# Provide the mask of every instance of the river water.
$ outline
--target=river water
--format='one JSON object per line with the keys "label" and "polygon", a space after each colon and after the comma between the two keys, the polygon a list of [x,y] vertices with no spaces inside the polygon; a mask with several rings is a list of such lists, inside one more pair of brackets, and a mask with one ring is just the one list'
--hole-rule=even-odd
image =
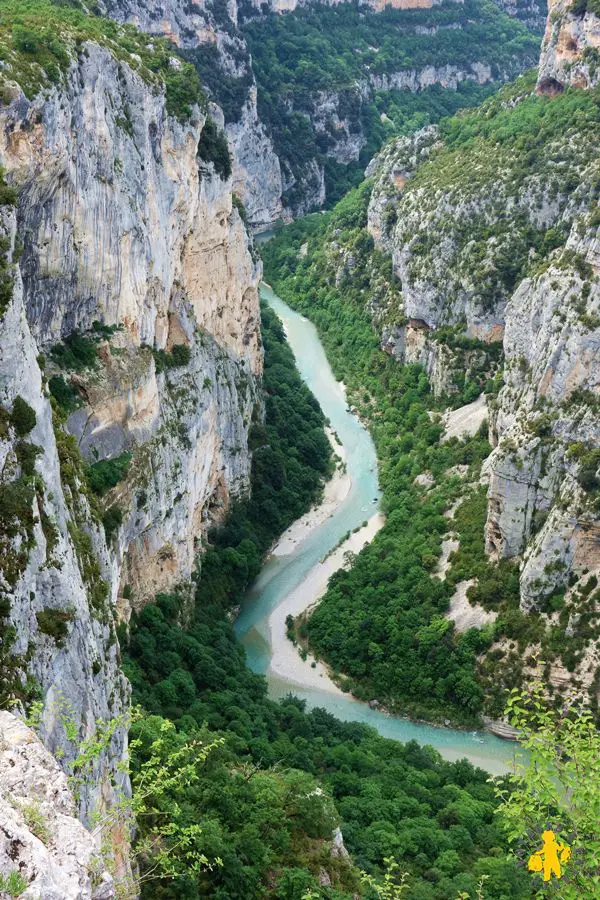
{"label": "river water", "polygon": [[335,379],[314,326],[305,318],[286,305],[270,288],[262,286],[261,295],[282,320],[301,375],[317,399],[344,446],[352,486],[346,498],[334,514],[319,526],[288,555],[269,558],[245,600],[234,628],[246,650],[248,663],[252,670],[267,676],[270,697],[279,698],[291,693],[305,700],[309,707],[322,707],[342,720],[360,722],[376,728],[383,736],[401,741],[413,740],[434,746],[446,759],[453,760],[465,757],[493,774],[501,774],[511,767],[515,746],[486,732],[473,732],[442,728],[412,722],[405,718],[389,716],[347,696],[340,696],[324,689],[299,686],[269,672],[270,642],[269,614],[303,581],[307,574],[346,532],[358,526],[376,512],[380,495],[377,478],[376,454],[370,435],[354,415],[348,413],[343,388]]}

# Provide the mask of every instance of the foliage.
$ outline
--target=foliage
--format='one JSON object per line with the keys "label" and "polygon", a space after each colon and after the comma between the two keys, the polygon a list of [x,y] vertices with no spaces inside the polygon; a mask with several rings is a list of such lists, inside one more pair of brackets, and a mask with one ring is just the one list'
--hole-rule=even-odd
{"label": "foliage", "polygon": [[[600,88],[586,91],[569,88],[555,100],[534,94],[536,72],[531,72],[501,90],[476,110],[465,110],[440,124],[440,139],[411,175],[400,197],[390,199],[389,209],[395,213],[394,242],[411,248],[402,272],[405,282],[424,282],[435,297],[439,320],[443,321],[455,304],[462,305],[467,290],[471,301],[484,314],[501,309],[523,277],[539,275],[552,264],[562,268],[573,267],[582,278],[589,277],[589,266],[571,249],[556,252],[566,241],[572,222],[586,210],[593,211],[597,206],[596,136],[600,119]],[[571,204],[572,192],[577,191],[577,204]],[[439,194],[445,195],[445,205],[439,205]],[[443,252],[444,266],[438,265]]]}
{"label": "foliage", "polygon": [[2,553],[2,574],[7,583],[14,587],[28,560],[30,551],[35,545],[35,536],[34,532],[35,520],[33,509],[35,490],[34,479],[24,474],[14,480],[0,482],[0,549]]}
{"label": "foliage", "polygon": [[[178,800],[183,800],[200,780],[202,770],[211,752],[221,744],[220,739],[206,745],[198,739],[186,740],[176,733],[173,724],[167,721],[149,718],[133,729],[132,755],[139,761],[131,767],[132,796],[131,815],[139,831],[136,838],[135,851],[144,870],[142,883],[161,878],[171,879],[183,877],[188,881],[205,869],[223,865],[218,857],[211,862],[203,852],[202,831],[200,824],[191,822],[185,826],[180,826]],[[144,742],[146,751],[142,762],[138,752]],[[168,816],[168,825],[163,819]]]}
{"label": "foliage", "polygon": [[126,452],[112,459],[101,460],[88,466],[86,474],[88,482],[93,492],[98,496],[102,496],[114,487],[127,476],[131,460],[131,453]]}
{"label": "foliage", "polygon": [[[163,595],[134,618],[124,666],[132,681],[134,697],[152,716],[170,717],[188,739],[198,731],[206,741],[215,733],[225,737],[225,745],[210,758],[201,792],[187,794],[183,820],[199,822],[206,837],[205,854],[223,858],[224,867],[207,874],[202,882],[206,894],[239,900],[261,895],[259,886],[282,866],[318,872],[321,863],[331,872],[329,850],[316,860],[305,837],[333,816],[340,824],[346,845],[358,865],[376,876],[385,858],[393,854],[410,876],[410,899],[446,900],[461,890],[474,891],[480,874],[491,874],[488,898],[527,897],[526,881],[510,863],[503,862],[503,841],[493,819],[493,789],[485,774],[467,762],[445,763],[433,749],[386,740],[366,726],[341,722],[322,710],[306,711],[302,702],[290,697],[278,704],[267,698],[264,678],[250,672],[219,600],[201,593],[189,629],[181,629],[181,602],[176,596]],[[299,779],[298,770],[316,779],[335,806],[311,808],[304,820],[290,814],[280,780],[287,775]],[[146,897],[183,896],[154,888]],[[189,887],[189,897],[203,896],[202,890]],[[318,891],[318,881],[304,883]],[[446,865],[451,851],[454,865]]]}
{"label": "foliage", "polygon": [[200,137],[198,148],[198,157],[205,162],[213,163],[216,172],[222,180],[226,180],[231,176],[232,168],[231,159],[227,139],[223,131],[219,130],[214,122],[211,118],[207,118]]}
{"label": "foliage", "polygon": [[208,42],[197,47],[183,51],[184,57],[195,66],[203,86],[210,91],[211,96],[223,111],[226,123],[239,121],[244,105],[248,98],[248,93],[252,83],[252,71],[249,58],[245,54],[243,59],[237,60],[238,72],[244,62],[243,72],[241,76],[229,74],[220,60],[219,50],[215,44]]}
{"label": "foliage", "polygon": [[160,373],[168,369],[186,366],[189,364],[191,357],[191,351],[188,345],[182,344],[175,344],[170,352],[163,350],[152,350],[155,362],[156,372]]}
{"label": "foliage", "polygon": [[[200,846],[207,859],[221,858],[223,865],[170,882],[163,878],[142,888],[143,898],[216,897],[240,900],[268,895],[294,900],[306,894],[326,900],[345,900],[366,890],[350,860],[331,858],[331,831],[339,822],[346,845],[360,867],[377,877],[387,856],[395,855],[410,876],[411,900],[447,900],[461,890],[474,892],[481,874],[491,874],[489,898],[527,898],[526,882],[511,863],[504,862],[501,831],[493,822],[494,795],[486,775],[466,762],[445,763],[433,749],[385,740],[373,730],[357,724],[340,722],[323,710],[306,711],[302,702],[290,696],[278,704],[267,697],[265,680],[247,669],[243,649],[238,645],[226,613],[240,598],[274,537],[311,504],[331,457],[323,439],[322,455],[306,454],[309,431],[323,435],[323,416],[296,371],[279,322],[273,313],[263,308],[263,336],[265,347],[266,424],[256,422],[251,435],[255,456],[250,503],[233,509],[202,559],[196,582],[194,609],[178,595],[162,595],[131,619],[129,636],[120,632],[126,671],[132,683],[134,698],[148,713],[133,727],[135,767],[142,765],[166,718],[174,722],[177,731],[169,732],[173,747],[199,739],[205,744],[224,740],[209,756],[196,784],[184,789],[175,784],[165,804],[177,827],[201,826]],[[330,888],[318,883],[323,867],[333,881]]]}
{"label": "foliage", "polygon": [[97,345],[98,337],[94,335],[84,335],[75,329],[61,342],[53,345],[51,349],[51,355],[53,359],[61,368],[79,371],[83,369],[95,367],[97,360]]}
{"label": "foliage", "polygon": [[51,835],[47,821],[42,812],[37,802],[31,802],[20,806],[20,810],[30,830],[42,843],[47,844],[51,841]]}
{"label": "foliage", "polygon": [[123,521],[123,515],[122,508],[117,504],[112,504],[102,515],[102,524],[104,528],[107,545],[110,544],[113,538],[117,533]]}
{"label": "foliage", "polygon": [[52,608],[46,608],[36,613],[36,617],[39,629],[43,633],[53,638],[58,646],[62,647],[69,632],[69,623],[73,620],[74,614],[72,610]]}
{"label": "foliage", "polygon": [[526,693],[513,691],[507,709],[511,724],[519,730],[521,742],[527,752],[507,786],[497,788],[497,795],[502,801],[498,811],[516,857],[524,861],[538,849],[543,831],[552,830],[560,841],[570,847],[571,855],[562,878],[542,887],[540,875],[536,875],[541,896],[567,900],[598,896],[600,885],[600,735],[589,711],[577,703],[567,704],[558,712],[549,708],[544,685],[536,681]]}
{"label": "foliage", "polygon": [[61,83],[69,66],[81,51],[85,41],[94,41],[109,50],[115,58],[126,63],[156,90],[164,88],[167,112],[183,121],[189,119],[195,106],[205,107],[205,99],[196,70],[191,64],[180,59],[176,67],[170,62],[177,54],[176,48],[166,40],[155,37],[149,38],[132,26],[119,24],[110,19],[91,15],[86,11],[75,6],[60,5],[46,0],[3,0],[0,10],[0,59],[3,65],[3,77],[17,81],[27,97],[31,99],[42,89]]}
{"label": "foliage", "polygon": [[19,395],[14,398],[12,410],[10,416],[10,422],[18,436],[23,437],[27,435],[35,426],[36,422],[36,413],[28,403]]}
{"label": "foliage", "polygon": [[[0,238],[0,319],[3,315],[12,297],[13,289],[13,273],[11,261],[11,243],[7,236]],[[0,208],[7,206],[14,206],[16,203],[16,193],[14,189],[5,182],[4,171],[0,165]]]}
{"label": "foliage", "polygon": [[18,898],[24,893],[28,886],[28,882],[19,871],[15,869],[5,874],[0,874],[0,893],[6,894],[9,898]]}
{"label": "foliage", "polygon": [[50,377],[48,385],[51,394],[63,411],[70,413],[76,409],[81,403],[81,397],[71,383],[66,381],[62,376],[55,375]]}
{"label": "foliage", "polygon": [[368,887],[372,888],[377,897],[381,900],[399,900],[406,895],[408,888],[406,881],[407,876],[406,873],[400,872],[400,868],[393,858],[388,858],[384,860],[386,867],[383,884],[367,873],[363,873],[363,881]]}

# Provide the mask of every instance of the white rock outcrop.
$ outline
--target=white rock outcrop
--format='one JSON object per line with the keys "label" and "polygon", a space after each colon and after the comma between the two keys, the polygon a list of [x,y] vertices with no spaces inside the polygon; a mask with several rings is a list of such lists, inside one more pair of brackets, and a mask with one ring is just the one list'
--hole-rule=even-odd
{"label": "white rock outcrop", "polygon": [[76,806],[65,775],[33,731],[7,711],[0,711],[0,874],[6,877],[19,875],[26,887],[18,896],[27,900],[111,900],[116,896],[111,876],[103,869],[98,841],[78,820]]}

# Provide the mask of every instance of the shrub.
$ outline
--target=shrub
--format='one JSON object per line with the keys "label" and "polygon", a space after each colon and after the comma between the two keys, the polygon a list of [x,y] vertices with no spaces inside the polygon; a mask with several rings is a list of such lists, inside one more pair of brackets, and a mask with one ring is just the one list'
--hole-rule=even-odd
{"label": "shrub", "polygon": [[181,367],[189,364],[191,357],[191,351],[188,345],[181,344],[177,344],[173,346],[171,353],[164,350],[153,350],[156,368],[156,372],[159,373],[171,368]]}
{"label": "shrub", "polygon": [[20,395],[17,395],[14,400],[10,420],[12,425],[19,436],[23,437],[29,433],[35,426],[36,422],[36,413]]}
{"label": "shrub", "polygon": [[95,366],[97,357],[95,340],[85,336],[75,330],[61,343],[55,344],[51,349],[51,354],[56,363],[63,369],[73,369],[79,371],[83,369]]}
{"label": "shrub", "polygon": [[198,147],[198,155],[203,161],[208,163],[212,162],[216,172],[223,180],[227,180],[231,175],[232,170],[230,154],[226,137],[223,132],[219,130],[211,118],[207,118],[203,129],[201,135]]}
{"label": "shrub", "polygon": [[53,638],[58,646],[62,647],[69,631],[68,626],[73,618],[73,611],[65,609],[47,608],[36,613],[37,624],[41,632]]}
{"label": "shrub", "polygon": [[49,380],[49,389],[51,394],[55,399],[60,407],[66,412],[71,412],[77,408],[81,403],[81,399],[74,387],[61,376],[54,375]]}
{"label": "shrub", "polygon": [[24,476],[33,476],[35,473],[35,463],[37,456],[43,452],[41,447],[23,441],[19,441],[15,448],[16,456]]}
{"label": "shrub", "polygon": [[91,488],[97,495],[102,496],[124,479],[128,472],[131,461],[131,453],[126,452],[113,459],[108,459],[99,461],[88,466],[87,471],[87,479]]}
{"label": "shrub", "polygon": [[105,532],[106,541],[109,545],[123,521],[123,516],[121,507],[115,503],[102,515],[102,522]]}

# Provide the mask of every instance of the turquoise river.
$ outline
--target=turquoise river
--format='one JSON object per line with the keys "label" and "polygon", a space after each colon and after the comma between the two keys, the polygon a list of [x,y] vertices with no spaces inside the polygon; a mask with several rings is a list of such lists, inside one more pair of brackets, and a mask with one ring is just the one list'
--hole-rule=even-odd
{"label": "turquoise river", "polygon": [[412,722],[405,718],[390,716],[348,696],[341,696],[312,686],[303,688],[269,672],[270,642],[269,615],[304,579],[307,574],[344,535],[376,512],[380,497],[375,450],[369,434],[356,417],[348,411],[342,388],[335,379],[314,326],[302,316],[291,309],[267,287],[263,285],[262,296],[282,320],[301,375],[316,397],[344,446],[348,470],[352,483],[349,493],[333,515],[321,524],[288,555],[269,558],[243,605],[234,629],[245,647],[249,665],[255,671],[267,675],[270,695],[277,698],[291,692],[304,699],[309,707],[323,707],[342,720],[360,722],[376,728],[383,736],[401,741],[415,740],[434,747],[447,759],[454,760],[465,757],[493,774],[499,774],[511,768],[516,745],[502,740],[488,733],[457,730]]}

